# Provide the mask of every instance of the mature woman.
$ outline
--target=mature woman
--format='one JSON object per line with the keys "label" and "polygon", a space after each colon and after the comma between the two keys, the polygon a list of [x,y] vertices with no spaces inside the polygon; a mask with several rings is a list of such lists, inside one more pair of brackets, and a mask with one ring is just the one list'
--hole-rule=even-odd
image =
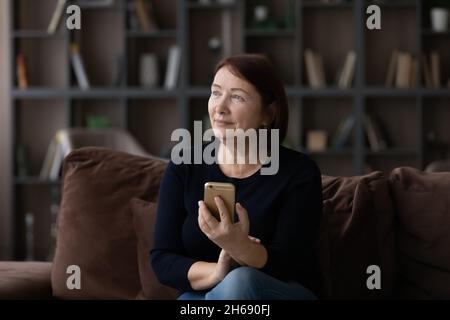
{"label": "mature woman", "polygon": [[[233,151],[226,142],[226,129],[260,129],[279,130],[279,137],[282,142],[287,132],[288,114],[287,100],[283,85],[273,65],[264,56],[246,54],[229,57],[218,64],[212,85],[208,108],[211,124],[219,143],[217,159],[229,159],[210,165],[204,164],[169,164],[162,180],[159,196],[154,248],[151,253],[152,266],[160,282],[181,291],[180,299],[314,299],[317,276],[315,249],[322,208],[321,185],[321,174],[315,163],[304,154],[281,146],[279,150],[279,169],[275,175],[261,175],[261,167],[267,165],[259,159],[255,164],[247,161],[243,164],[229,156]],[[233,183],[236,190],[236,213],[239,221],[234,223],[229,219],[216,220],[202,200],[204,183],[212,181]],[[226,208],[222,199],[217,196],[215,200],[222,218],[227,215]],[[249,160],[249,154],[245,154],[245,159]]]}

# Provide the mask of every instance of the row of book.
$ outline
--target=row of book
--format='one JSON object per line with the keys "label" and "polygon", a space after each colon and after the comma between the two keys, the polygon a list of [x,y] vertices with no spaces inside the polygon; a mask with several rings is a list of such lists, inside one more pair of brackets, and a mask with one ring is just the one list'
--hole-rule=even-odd
{"label": "row of book", "polygon": [[[322,57],[320,54],[310,49],[306,49],[304,53],[306,69],[306,73],[309,85],[313,88],[317,89],[326,87],[327,83],[324,65]],[[336,86],[342,89],[350,88],[352,85],[354,77],[356,61],[357,56],[355,52],[352,50],[347,53],[344,63],[338,68],[336,76],[335,83]]]}
{"label": "row of book", "polygon": [[[421,57],[419,65],[419,59],[412,54],[411,53],[398,50],[394,50],[391,56],[388,67],[385,84],[388,87],[393,87],[405,89],[416,87],[418,83],[418,78],[419,66],[421,66],[424,83],[427,88],[438,88],[442,87],[440,54],[435,50],[428,55],[425,54]],[[450,78],[448,84],[450,87]]]}
{"label": "row of book", "polygon": [[[179,77],[181,58],[181,51],[179,46],[175,45],[169,48],[168,53],[168,57],[165,76],[163,85],[165,89],[169,90],[176,89]],[[80,51],[79,45],[75,43],[72,43],[70,49],[70,58],[72,67],[77,83],[82,90],[87,90],[91,88],[88,74],[86,70],[84,61]],[[27,70],[26,56],[22,53],[18,53],[16,60],[16,70],[17,84],[20,89],[27,89],[29,85]],[[116,77],[113,81],[113,86],[117,86],[124,82],[123,81],[125,64],[122,56],[118,58],[117,71]],[[145,69],[140,72],[157,72],[157,70],[147,70]]]}

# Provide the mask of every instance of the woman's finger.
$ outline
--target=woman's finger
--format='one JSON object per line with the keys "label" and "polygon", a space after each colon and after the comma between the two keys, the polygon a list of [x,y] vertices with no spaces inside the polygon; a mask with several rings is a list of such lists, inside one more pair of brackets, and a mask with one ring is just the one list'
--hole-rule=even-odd
{"label": "woman's finger", "polygon": [[218,196],[217,196],[215,197],[214,198],[215,202],[219,211],[221,222],[223,222],[229,224],[230,222],[230,216],[228,210],[225,205],[224,201]]}

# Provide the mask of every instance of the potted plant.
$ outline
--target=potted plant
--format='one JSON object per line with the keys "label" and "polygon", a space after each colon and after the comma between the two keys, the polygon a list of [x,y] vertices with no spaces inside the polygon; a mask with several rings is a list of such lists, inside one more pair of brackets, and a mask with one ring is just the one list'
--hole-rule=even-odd
{"label": "potted plant", "polygon": [[443,32],[447,31],[448,25],[449,14],[450,4],[450,0],[434,0],[430,2],[431,7],[430,14],[432,30],[436,32]]}

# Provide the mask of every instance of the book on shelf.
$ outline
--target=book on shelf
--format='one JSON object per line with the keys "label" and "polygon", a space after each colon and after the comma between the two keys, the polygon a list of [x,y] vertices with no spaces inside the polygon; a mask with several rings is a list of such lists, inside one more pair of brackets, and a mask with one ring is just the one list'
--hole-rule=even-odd
{"label": "book on shelf", "polygon": [[432,78],[430,66],[427,60],[427,56],[425,55],[424,54],[421,58],[421,59],[423,74],[424,81],[427,88],[431,88],[433,87],[433,83]]}
{"label": "book on shelf", "polygon": [[418,59],[410,53],[396,49],[392,53],[389,62],[386,74],[385,85],[387,87],[393,87],[403,89],[407,89],[412,88],[417,86],[418,79],[417,77],[419,65]]}
{"label": "book on shelf", "polygon": [[356,119],[355,118],[354,114],[352,113],[340,122],[338,126],[335,134],[332,140],[331,147],[336,150],[341,149],[345,146],[346,143],[350,138],[353,127],[354,129]]}
{"label": "book on shelf", "polygon": [[40,173],[39,177],[44,180],[48,180],[55,181],[59,179],[59,176],[62,165],[64,159],[73,149],[72,143],[70,141],[67,131],[62,129],[57,131],[55,135],[50,142],[47,151]]}
{"label": "book on shelf", "polygon": [[169,48],[168,60],[167,65],[164,85],[165,89],[169,90],[174,89],[177,85],[179,74],[181,55],[181,51],[179,46],[175,45]]}
{"label": "book on shelf", "polygon": [[136,13],[138,22],[141,30],[145,32],[153,32],[158,30],[158,28],[155,20],[155,16],[153,10],[153,4],[151,1],[139,0],[135,0],[135,8],[134,12]]}
{"label": "book on shelf", "polygon": [[369,113],[364,113],[363,118],[363,126],[369,145],[370,149],[373,151],[380,151],[386,149],[388,145],[386,137],[383,133],[380,125],[373,116],[368,114]]}
{"label": "book on shelf", "polygon": [[351,50],[347,54],[345,62],[341,72],[338,79],[338,83],[337,84],[339,88],[344,89],[350,88],[352,85],[354,77],[356,61],[356,55],[355,51]]}
{"label": "book on shelf", "polygon": [[23,53],[19,53],[16,58],[16,69],[17,83],[19,88],[22,89],[26,89],[28,88],[28,84],[27,71],[25,57]]}
{"label": "book on shelf", "polygon": [[395,83],[397,88],[406,89],[410,88],[411,71],[412,57],[410,53],[406,52],[399,52],[398,56],[397,71],[396,79]]}
{"label": "book on shelf", "polygon": [[323,63],[323,61],[320,55],[314,52],[310,49],[305,49],[304,55],[307,74],[308,82],[311,87],[316,89],[320,88],[324,88],[326,85],[326,81]]}
{"label": "book on shelf", "polygon": [[424,76],[425,86],[428,88],[441,88],[441,65],[440,54],[436,51],[434,51],[429,54],[429,58],[425,53],[421,59],[421,63]]}
{"label": "book on shelf", "polygon": [[58,1],[47,29],[47,33],[51,34],[55,33],[60,23],[67,1],[68,0],[58,0]]}
{"label": "book on shelf", "polygon": [[385,84],[386,87],[393,87],[396,74],[399,51],[398,49],[394,50],[392,54],[389,62],[388,67]]}
{"label": "book on shelf", "polygon": [[78,44],[72,42],[71,47],[71,60],[73,69],[79,85],[81,89],[85,90],[89,89],[90,86],[86,71],[85,69],[83,60],[81,56]]}
{"label": "book on shelf", "polygon": [[430,57],[431,75],[432,83],[434,88],[439,88],[441,85],[441,71],[440,56],[438,52],[434,51],[430,53]]}

